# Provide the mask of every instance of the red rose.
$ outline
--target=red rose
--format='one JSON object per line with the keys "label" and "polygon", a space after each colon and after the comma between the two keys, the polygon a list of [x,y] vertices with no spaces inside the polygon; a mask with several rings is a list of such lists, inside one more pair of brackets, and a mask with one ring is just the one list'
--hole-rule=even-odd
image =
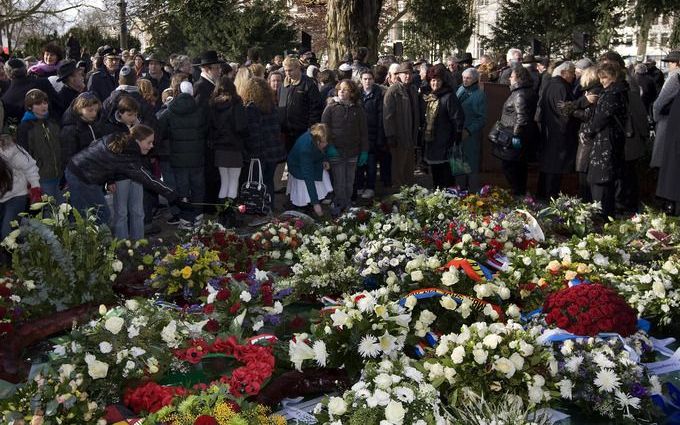
{"label": "red rose", "polygon": [[220,301],[224,301],[230,298],[231,292],[228,290],[230,289],[223,289],[217,292],[216,299]]}
{"label": "red rose", "polygon": [[218,424],[217,420],[213,417],[208,415],[201,415],[194,421],[194,425],[218,425]]}
{"label": "red rose", "polygon": [[232,314],[236,314],[240,308],[241,306],[240,302],[235,302],[229,309],[229,313]]}
{"label": "red rose", "polygon": [[204,314],[211,314],[214,312],[214,308],[215,308],[213,304],[208,304],[204,306],[203,309]]}
{"label": "red rose", "polygon": [[233,278],[237,281],[241,282],[246,280],[248,276],[248,274],[246,273],[240,272],[232,275]]}
{"label": "red rose", "polygon": [[204,328],[207,332],[214,333],[218,332],[220,328],[219,322],[213,319],[209,319]]}

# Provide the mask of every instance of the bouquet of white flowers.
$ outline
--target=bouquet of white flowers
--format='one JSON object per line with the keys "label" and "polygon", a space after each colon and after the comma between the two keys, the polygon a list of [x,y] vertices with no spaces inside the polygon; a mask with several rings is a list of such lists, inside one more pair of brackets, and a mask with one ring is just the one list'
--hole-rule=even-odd
{"label": "bouquet of white flowers", "polygon": [[340,397],[329,397],[316,406],[315,413],[320,424],[338,424],[387,425],[442,425],[446,423],[440,414],[440,403],[437,390],[428,382],[421,372],[414,367],[410,359],[404,357],[399,360],[391,360],[385,359],[379,362],[375,361],[369,362],[363,370],[361,379]]}

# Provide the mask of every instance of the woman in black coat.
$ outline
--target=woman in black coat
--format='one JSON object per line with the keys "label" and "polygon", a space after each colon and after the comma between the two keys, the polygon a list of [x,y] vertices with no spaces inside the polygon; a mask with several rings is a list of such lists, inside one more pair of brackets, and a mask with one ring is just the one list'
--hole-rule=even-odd
{"label": "woman in black coat", "polygon": [[[522,196],[526,195],[528,170],[527,163],[529,154],[535,147],[538,130],[533,118],[536,112],[537,96],[533,88],[533,80],[528,70],[521,66],[514,66],[510,75],[510,87],[511,93],[503,106],[500,122],[500,127],[512,133],[512,149],[519,151],[512,160],[508,155],[495,155],[501,157],[504,174],[515,196]],[[493,149],[498,149],[496,144]]]}
{"label": "woman in black coat", "polygon": [[222,203],[228,198],[234,200],[238,194],[238,185],[244,158],[244,143],[248,133],[248,123],[245,108],[241,99],[238,95],[233,82],[226,76],[221,76],[209,101],[208,136],[208,144],[214,151],[214,165],[218,167],[221,183],[218,198],[218,203]]}
{"label": "woman in black coat", "polygon": [[599,201],[602,205],[602,214],[606,217],[615,215],[615,180],[622,175],[625,159],[625,147],[626,139],[624,127],[627,116],[627,88],[623,71],[618,65],[611,63],[602,63],[598,69],[598,76],[604,89],[602,93],[597,99],[591,98],[597,103],[590,124],[591,137],[593,138],[593,146],[591,150],[587,176],[594,202]]}
{"label": "woman in black coat", "polygon": [[425,105],[423,110],[425,117],[424,121],[423,138],[425,145],[425,160],[431,167],[434,187],[445,188],[453,185],[454,181],[449,162],[453,147],[461,141],[465,118],[463,110],[454,90],[448,70],[441,64],[437,64],[428,70],[427,76],[432,92],[423,98]]}

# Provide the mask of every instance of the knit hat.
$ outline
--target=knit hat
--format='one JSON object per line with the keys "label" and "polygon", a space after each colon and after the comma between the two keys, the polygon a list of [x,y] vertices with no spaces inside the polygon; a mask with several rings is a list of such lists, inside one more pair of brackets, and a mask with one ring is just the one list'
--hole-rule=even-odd
{"label": "knit hat", "polygon": [[182,93],[186,93],[193,96],[193,86],[191,82],[187,81],[183,81],[180,85],[180,92]]}

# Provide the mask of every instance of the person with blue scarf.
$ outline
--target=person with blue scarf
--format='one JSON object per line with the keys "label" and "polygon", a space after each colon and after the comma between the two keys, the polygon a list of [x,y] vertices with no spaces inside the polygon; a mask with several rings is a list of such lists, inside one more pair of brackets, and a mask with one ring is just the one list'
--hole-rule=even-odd
{"label": "person with blue scarf", "polygon": [[49,119],[48,104],[48,97],[46,93],[38,89],[31,89],[25,96],[25,104],[26,110],[17,130],[17,144],[26,150],[38,165],[40,178],[40,185],[42,192],[54,198],[57,204],[62,203],[63,199],[60,187],[64,169],[62,157],[62,151],[59,136],[60,129],[57,123]]}

